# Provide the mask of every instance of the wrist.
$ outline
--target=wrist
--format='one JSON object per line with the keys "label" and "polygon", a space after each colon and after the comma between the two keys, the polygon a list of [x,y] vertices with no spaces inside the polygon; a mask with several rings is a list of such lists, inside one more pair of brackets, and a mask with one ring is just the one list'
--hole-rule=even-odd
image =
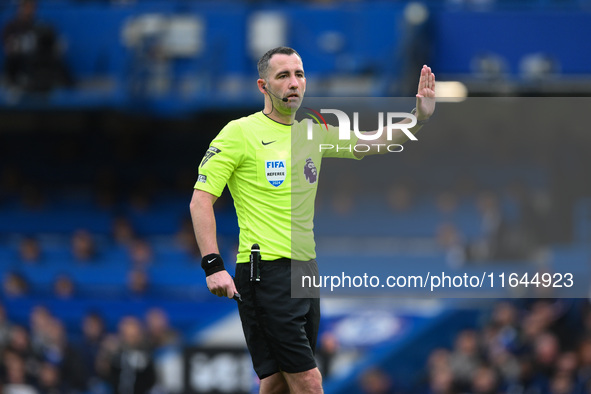
{"label": "wrist", "polygon": [[216,253],[212,253],[203,257],[201,263],[201,267],[205,270],[206,277],[218,272],[225,270],[224,264],[221,255]]}
{"label": "wrist", "polygon": [[425,118],[421,119],[417,116],[417,109],[416,107],[412,109],[411,114],[415,116],[417,119],[417,126],[421,126],[429,122],[430,118],[430,117]]}

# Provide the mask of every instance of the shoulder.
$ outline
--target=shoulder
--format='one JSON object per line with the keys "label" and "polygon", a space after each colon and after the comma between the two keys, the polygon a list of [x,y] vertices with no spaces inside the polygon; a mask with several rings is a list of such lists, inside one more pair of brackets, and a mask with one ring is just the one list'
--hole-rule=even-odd
{"label": "shoulder", "polygon": [[247,116],[233,120],[227,123],[211,143],[210,149],[215,149],[219,153],[224,152],[223,156],[228,157],[228,153],[235,160],[241,161],[246,151],[253,133],[248,133],[247,130],[252,130],[255,125],[256,120],[256,114]]}
{"label": "shoulder", "polygon": [[244,123],[243,125],[242,119],[233,120],[226,124],[213,141],[227,140],[232,143],[236,143],[240,142],[243,138],[244,132],[243,134],[243,129]]}
{"label": "shoulder", "polygon": [[242,117],[238,119],[232,121],[228,124],[233,124],[239,127],[246,129],[256,126],[260,126],[264,121],[264,115],[260,111],[250,115]]}
{"label": "shoulder", "polygon": [[260,117],[258,113],[243,117],[233,120],[226,124],[226,125],[219,134],[226,134],[231,133],[234,135],[237,133],[244,134],[244,130],[250,129],[254,126],[260,124]]}

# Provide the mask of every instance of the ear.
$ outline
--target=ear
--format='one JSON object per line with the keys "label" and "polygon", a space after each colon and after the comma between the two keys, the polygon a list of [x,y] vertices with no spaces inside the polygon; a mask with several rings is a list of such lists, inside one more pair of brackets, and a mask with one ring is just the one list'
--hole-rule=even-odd
{"label": "ear", "polygon": [[257,83],[259,90],[262,94],[266,94],[266,81],[263,79],[259,79],[258,78]]}

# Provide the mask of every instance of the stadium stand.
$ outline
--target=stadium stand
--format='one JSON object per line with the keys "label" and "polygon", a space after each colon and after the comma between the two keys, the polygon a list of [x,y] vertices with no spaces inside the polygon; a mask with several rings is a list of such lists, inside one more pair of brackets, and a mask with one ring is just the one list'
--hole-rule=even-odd
{"label": "stadium stand", "polygon": [[[55,26],[77,85],[38,96],[3,84],[0,88],[0,274],[2,278],[0,325],[0,382],[5,390],[25,383],[34,392],[116,393],[123,367],[114,361],[130,348],[146,356],[146,366],[136,371],[146,385],[156,382],[160,392],[209,392],[224,386],[227,392],[257,391],[232,302],[211,296],[205,287],[187,208],[198,163],[212,137],[228,120],[260,108],[253,82],[260,43],[255,30],[271,25],[286,43],[297,48],[304,59],[312,95],[369,96],[412,95],[400,80],[413,79],[415,64],[429,63],[440,80],[462,82],[470,93],[466,101],[441,104],[431,126],[401,154],[353,164],[326,163],[315,222],[320,266],[323,274],[409,274],[417,270],[499,274],[513,270],[571,271],[577,278],[591,278],[591,227],[589,135],[584,124],[591,84],[591,47],[582,37],[589,36],[591,14],[588,2],[571,0],[408,2],[240,2],[39,0],[38,19]],[[574,298],[555,298],[553,293],[476,295],[458,300],[354,291],[325,296],[319,357],[327,393],[588,392],[590,318],[587,280]],[[232,202],[226,194],[216,203],[221,252],[232,273],[238,230]],[[16,2],[0,3],[0,28],[15,14]],[[89,335],[86,320],[95,315],[99,333]],[[71,369],[78,359],[86,361],[77,381]],[[224,338],[214,346],[204,337],[216,332]],[[371,263],[360,265],[357,251],[362,249]],[[427,51],[408,52],[426,42]],[[234,372],[241,379],[223,379]]]}

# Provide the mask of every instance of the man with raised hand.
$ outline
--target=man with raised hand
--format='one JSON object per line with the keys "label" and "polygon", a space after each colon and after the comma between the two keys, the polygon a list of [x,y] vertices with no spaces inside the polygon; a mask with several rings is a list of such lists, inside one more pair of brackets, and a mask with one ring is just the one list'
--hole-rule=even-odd
{"label": "man with raised hand", "polygon": [[[306,128],[295,117],[305,95],[306,81],[302,59],[293,48],[279,47],[266,52],[258,62],[258,88],[265,100],[263,111],[229,122],[211,143],[199,166],[199,172],[190,207],[196,238],[203,257],[201,266],[205,269],[207,286],[214,295],[239,298],[238,307],[246,340],[255,370],[261,381],[260,393],[322,393],[322,379],[314,358],[320,315],[319,298],[291,298],[291,263],[296,261],[316,263],[313,229],[314,202],[322,157],[361,158],[366,155],[388,152],[378,149],[379,144],[390,143],[400,144],[408,140],[408,134],[401,132],[393,135],[391,140],[387,140],[388,134],[385,129],[366,152],[357,152],[353,149],[293,150],[294,134],[305,135]],[[240,231],[235,280],[225,270],[216,239],[216,225],[213,205],[227,184],[232,195],[237,213]],[[432,114],[435,108],[435,77],[428,66],[423,66],[420,76],[415,114],[417,122],[407,130],[415,134]],[[324,133],[315,133],[313,142],[339,147],[338,128],[328,127]],[[254,243],[260,246],[259,276],[256,272],[251,273],[251,247]],[[356,136],[350,143],[358,144]]]}

